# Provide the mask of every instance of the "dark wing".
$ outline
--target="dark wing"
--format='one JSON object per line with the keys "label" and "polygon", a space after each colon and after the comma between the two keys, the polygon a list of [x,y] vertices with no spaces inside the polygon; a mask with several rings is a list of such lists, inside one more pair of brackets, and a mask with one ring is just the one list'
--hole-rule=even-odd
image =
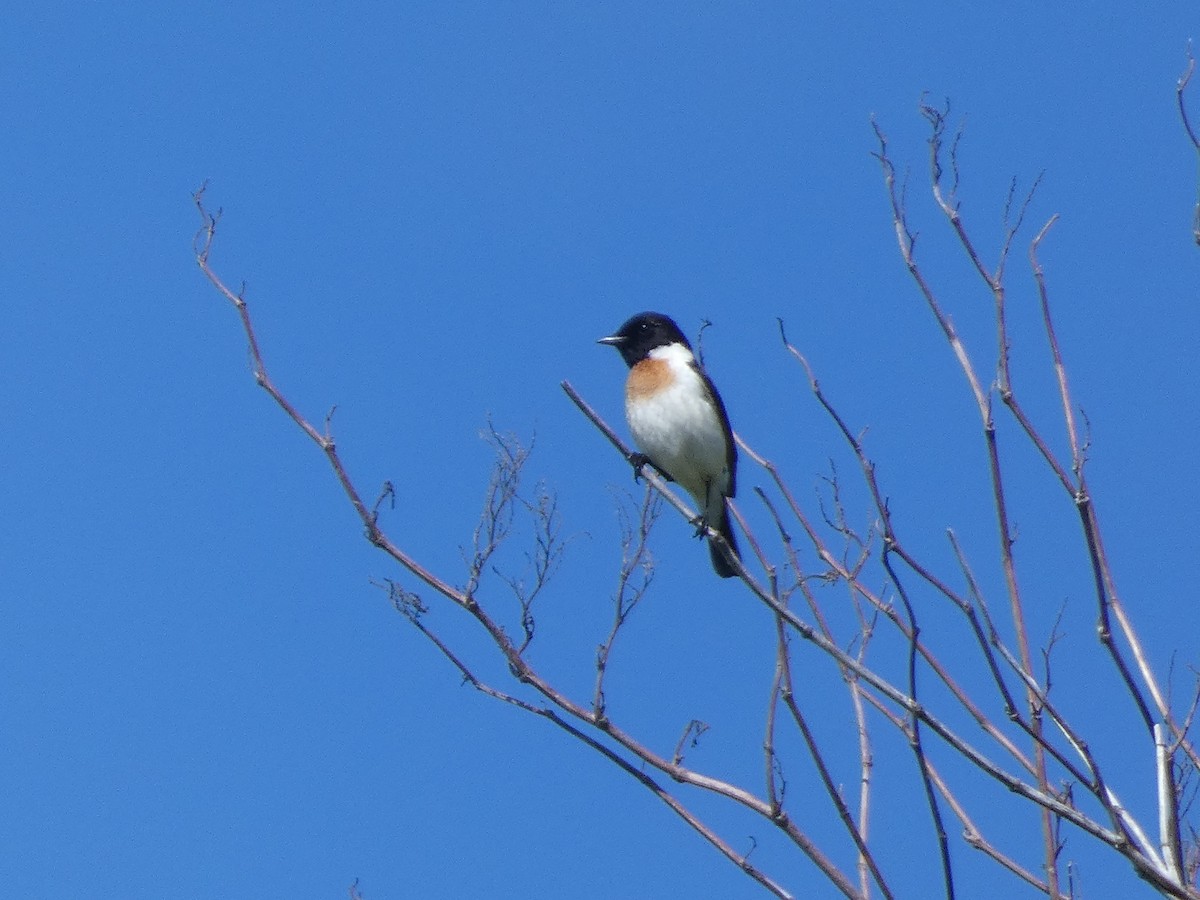
{"label": "dark wing", "polygon": [[727,496],[733,498],[736,494],[736,475],[737,451],[729,419],[722,399],[714,384],[697,361],[693,359],[690,364],[700,377],[712,402],[718,413],[725,438],[726,448],[726,462],[729,473],[729,482]]}

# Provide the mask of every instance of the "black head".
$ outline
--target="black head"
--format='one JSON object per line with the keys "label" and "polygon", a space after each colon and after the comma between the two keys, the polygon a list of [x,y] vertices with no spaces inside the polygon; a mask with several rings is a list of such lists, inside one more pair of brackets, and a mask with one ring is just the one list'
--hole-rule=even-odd
{"label": "black head", "polygon": [[616,347],[627,364],[631,367],[645,358],[655,348],[677,343],[682,344],[690,350],[690,344],[674,321],[669,317],[660,313],[644,312],[636,315],[625,322],[615,334],[599,339],[598,343],[606,344]]}

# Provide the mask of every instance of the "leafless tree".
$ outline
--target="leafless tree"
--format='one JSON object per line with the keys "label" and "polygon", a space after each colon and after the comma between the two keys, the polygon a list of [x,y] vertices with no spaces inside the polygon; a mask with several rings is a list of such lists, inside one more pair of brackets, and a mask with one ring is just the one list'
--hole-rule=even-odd
{"label": "leafless tree", "polygon": [[[982,583],[953,531],[945,535],[957,567],[937,572],[898,524],[883,483],[885,469],[871,456],[861,432],[841,413],[779,322],[780,344],[844,445],[873,512],[857,527],[841,499],[849,483],[835,472],[815,513],[799,499],[783,469],[738,437],[740,447],[770,485],[752,492],[771,528],[752,531],[737,504],[729,505],[750,550],[737,566],[742,584],[775,618],[774,675],[763,714],[761,787],[756,792],[686,763],[685,750],[706,728],[692,720],[673,747],[661,748],[625,727],[605,699],[613,646],[630,625],[656,574],[647,545],[663,501],[691,522],[696,514],[650,465],[639,472],[646,485],[640,499],[622,504],[623,552],[612,595],[612,628],[598,639],[592,695],[574,697],[531,663],[527,650],[537,638],[536,602],[563,562],[564,540],[554,495],[543,485],[525,488],[529,447],[489,427],[496,461],[481,515],[464,550],[465,584],[430,569],[386,533],[379,514],[391,488],[371,502],[343,465],[327,419],[318,426],[295,407],[269,374],[244,294],[231,290],[209,265],[220,216],[207,210],[203,187],[194,198],[203,223],[194,244],[198,267],[239,314],[257,382],[325,456],[372,543],[398,565],[400,574],[383,585],[396,608],[471,687],[549,722],[651,792],[733,864],[775,897],[793,897],[803,866],[768,873],[694,810],[690,791],[708,792],[761,817],[841,894],[849,898],[896,897],[883,837],[872,833],[875,756],[887,733],[899,735],[914,759],[913,805],[924,810],[941,864],[940,893],[952,898],[963,892],[951,857],[952,831],[1023,885],[1054,899],[1078,896],[1063,847],[1093,847],[1124,857],[1132,871],[1163,896],[1198,900],[1196,823],[1186,818],[1200,760],[1189,732],[1200,695],[1192,685],[1179,703],[1153,666],[1112,573],[1098,508],[1087,478],[1088,437],[1071,392],[1053,320],[1049,281],[1038,255],[1058,217],[1052,215],[1027,240],[1027,259],[1061,415],[1058,440],[1033,421],[1012,369],[1008,298],[1009,271],[1035,188],[1007,194],[1003,235],[993,264],[972,237],[959,197],[961,132],[950,130],[947,109],[922,104],[929,131],[928,183],[936,208],[994,310],[994,353],[985,363],[969,350],[920,254],[895,156],[881,127],[874,125],[875,147],[900,258],[957,363],[971,400],[986,461],[999,584]],[[1065,637],[1056,630],[1039,642],[1028,624],[1029,595],[1015,551],[1014,509],[1027,501],[1006,483],[1012,453],[1032,448],[1049,486],[1075,519],[1094,604],[1097,639],[1090,652],[1103,655],[1127,697],[1129,743],[1137,747],[1153,795],[1128,804],[1109,781],[1113,765],[1095,747],[1093,725],[1060,709],[1054,688],[1070,677],[1051,665]],[[844,759],[832,764],[795,687],[793,672],[798,653],[824,659],[843,684],[857,754],[855,789],[844,788]],[[811,761],[828,807],[841,822],[855,861],[849,868],[834,861],[843,851],[820,845],[787,795],[786,758],[800,751]],[[484,681],[477,661],[434,630],[426,613],[432,604],[452,604],[470,614],[510,673],[506,684]],[[980,780],[998,796],[1015,795],[1032,811],[1035,853],[1023,836],[978,825],[978,811],[992,801]],[[496,577],[493,560],[521,516],[535,535],[523,575]],[[635,464],[635,454],[576,390],[564,381],[564,392],[620,455]],[[925,616],[958,617],[967,640],[948,644],[927,638],[920,623]],[[1192,64],[1177,85],[1187,135],[1200,153],[1185,107]],[[976,774],[973,788],[961,788],[964,769]],[[1131,812],[1153,806],[1152,821]],[[1001,442],[999,419],[1010,429]]]}

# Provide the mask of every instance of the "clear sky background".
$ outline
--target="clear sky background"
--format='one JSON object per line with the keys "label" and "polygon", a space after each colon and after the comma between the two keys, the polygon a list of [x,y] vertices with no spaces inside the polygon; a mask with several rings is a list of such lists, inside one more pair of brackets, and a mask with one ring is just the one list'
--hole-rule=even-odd
{"label": "clear sky background", "polygon": [[[1174,659],[1177,692],[1186,696],[1200,641],[1194,592],[1199,252],[1190,239],[1197,162],[1176,117],[1173,89],[1199,21],[1194,4],[1095,4],[1062,12],[1037,4],[673,4],[423,3],[330,5],[48,3],[9,8],[0,32],[0,419],[5,437],[0,493],[0,895],[27,898],[341,898],[356,877],[367,900],[434,897],[757,897],[761,892],[633,781],[547,725],[471,691],[371,583],[401,573],[369,545],[321,456],[253,384],[236,315],[196,271],[189,245],[199,221],[189,196],[203,181],[225,214],[212,262],[233,285],[245,280],[271,373],[301,409],[319,422],[330,407],[346,464],[367,495],[390,478],[399,497],[384,526],[415,557],[456,583],[489,473],[485,423],[537,441],[528,474],[557,490],[571,550],[543,609],[532,659],[577,696],[587,698],[619,555],[613,493],[632,489],[628,469],[558,389],[569,378],[622,432],[620,358],[593,341],[642,308],[671,313],[691,335],[708,318],[704,352],[739,433],[782,465],[811,511],[831,456],[851,475],[842,445],[778,343],[777,316],[870,448],[901,524],[937,565],[948,564],[943,529],[960,532],[990,595],[1001,598],[978,424],[954,363],[897,256],[869,120],[874,114],[912,178],[909,194],[921,252],[983,369],[990,372],[990,300],[955,253],[925,191],[926,129],[916,110],[923,91],[965,117],[963,203],[986,257],[993,258],[1006,188],[1045,175],[1030,221],[1062,215],[1043,252],[1076,396],[1092,423],[1091,475],[1124,595],[1162,673]],[[613,661],[612,712],[666,755],[691,717],[714,725],[688,762],[759,790],[762,715],[772,667],[770,617],[735,583],[717,581],[684,522],[667,516],[655,534],[658,582]],[[1016,457],[1018,550],[1037,637],[1066,609],[1057,673],[1064,704],[1118,755],[1127,802],[1147,813],[1151,770],[1127,703],[1096,651],[1077,524],[1033,459]],[[880,723],[878,836],[905,896],[931,896],[939,882],[905,751]],[[1062,447],[1025,260],[1026,231],[1011,262],[1019,386]],[[688,794],[734,844],[804,897],[832,894],[809,865],[785,854],[765,824]],[[831,686],[803,697],[838,754],[846,702],[824,660],[798,647],[799,675]],[[1148,894],[1123,863],[1102,862],[1081,843],[1081,885],[1091,899]],[[500,683],[505,674],[464,616],[436,603],[430,621]],[[1020,897],[1020,888],[956,844],[972,897]],[[826,814],[814,812],[812,830],[844,862],[850,851]],[[741,508],[766,527],[750,489],[765,478],[745,465]],[[804,821],[803,758],[794,760],[793,814]],[[870,509],[853,493],[849,512],[865,525]]]}

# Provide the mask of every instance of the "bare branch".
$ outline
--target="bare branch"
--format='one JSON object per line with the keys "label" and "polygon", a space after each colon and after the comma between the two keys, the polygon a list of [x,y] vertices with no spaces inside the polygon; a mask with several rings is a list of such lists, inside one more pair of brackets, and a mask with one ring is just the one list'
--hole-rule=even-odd
{"label": "bare branch", "polygon": [[1050,894],[1050,887],[1045,881],[1036,877],[1033,873],[999,850],[984,838],[983,834],[968,814],[962,803],[949,788],[935,767],[930,764],[929,769],[931,779],[963,827],[963,837],[968,845],[984,853],[1021,879],[1042,893]]}
{"label": "bare branch", "polygon": [[[1177,81],[1176,90],[1176,98],[1180,117],[1186,133],[1196,153],[1200,164],[1200,140],[1190,121],[1187,109],[1186,96],[1187,89],[1195,72],[1196,62],[1189,42],[1186,53],[1187,57],[1187,65],[1184,72]],[[1193,224],[1193,239],[1196,244],[1200,246],[1200,198],[1194,207]],[[1198,177],[1198,193],[1200,193],[1200,177]]]}
{"label": "bare branch", "polygon": [[644,597],[653,580],[655,568],[648,546],[649,536],[661,510],[660,496],[647,485],[638,509],[635,526],[624,505],[618,505],[621,520],[622,542],[622,562],[619,570],[617,589],[614,595],[614,619],[612,627],[606,639],[597,650],[596,663],[597,674],[593,696],[593,713],[599,719],[605,718],[606,702],[604,690],[604,680],[608,670],[609,660],[617,635],[634,609]]}
{"label": "bare branch", "polygon": [[1174,776],[1174,768],[1166,727],[1161,723],[1155,725],[1154,732],[1156,752],[1155,756],[1158,794],[1159,824],[1159,851],[1170,876],[1180,880],[1184,871],[1181,838],[1177,813],[1178,796]]}

